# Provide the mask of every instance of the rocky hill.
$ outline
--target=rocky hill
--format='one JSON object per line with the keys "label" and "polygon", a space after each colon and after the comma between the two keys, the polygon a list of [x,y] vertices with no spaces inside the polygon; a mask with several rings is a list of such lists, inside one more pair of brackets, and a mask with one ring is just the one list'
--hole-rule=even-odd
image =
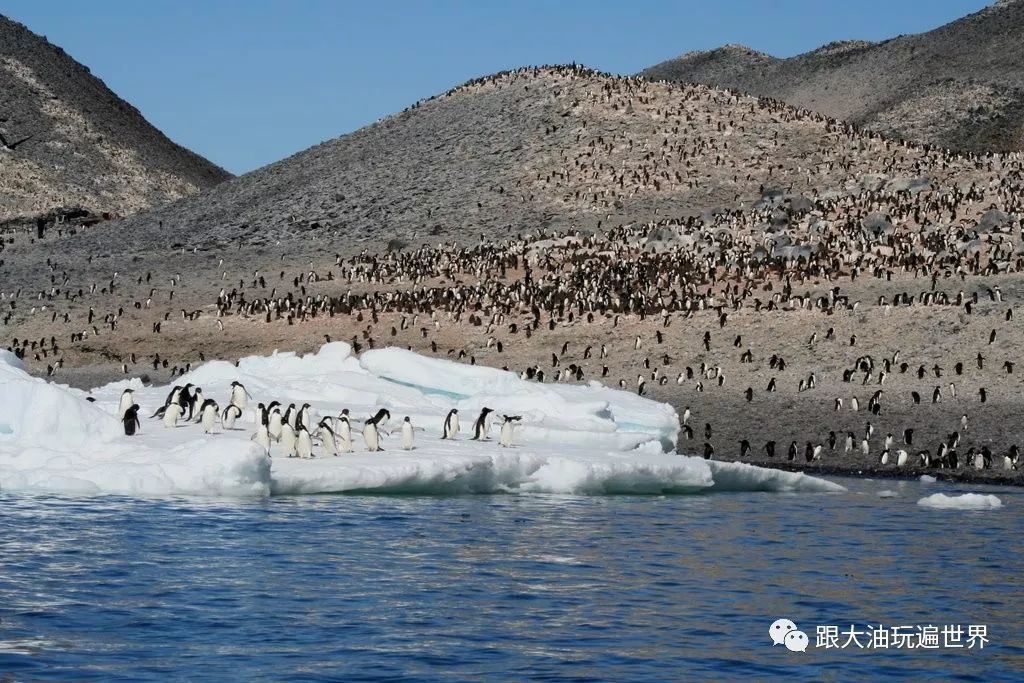
{"label": "rocky hill", "polygon": [[740,46],[726,46],[713,51],[688,53],[643,71],[647,78],[707,84],[778,99],[902,139],[971,151],[1007,151],[1024,149],[1024,40],[1024,1],[1008,0],[925,33],[898,37],[878,43],[847,41],[829,44],[811,52],[783,60]]}
{"label": "rocky hill", "polygon": [[941,165],[920,149],[857,135],[846,124],[777,104],[697,85],[686,86],[612,77],[575,66],[522,69],[474,81],[351,134],[327,142],[197,195],[90,233],[90,252],[113,253],[123,249],[240,248],[293,238],[338,250],[359,245],[430,243],[443,239],[474,240],[545,228],[594,228],[725,208],[748,208],[770,194],[851,193],[902,176],[897,182],[940,181],[955,170]]}
{"label": "rocky hill", "polygon": [[147,122],[137,110],[116,95],[64,51],[21,25],[0,15],[0,223],[63,215],[128,215],[206,189],[230,177],[226,171],[172,142]]}

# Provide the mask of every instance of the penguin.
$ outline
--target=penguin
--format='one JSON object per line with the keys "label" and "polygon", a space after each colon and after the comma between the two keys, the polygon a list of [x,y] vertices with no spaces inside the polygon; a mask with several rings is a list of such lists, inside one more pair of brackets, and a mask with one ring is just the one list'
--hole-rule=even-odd
{"label": "penguin", "polygon": [[883,465],[888,465],[889,461],[890,453],[889,449],[885,449],[882,453],[880,457],[879,464],[885,466]]}
{"label": "penguin", "polygon": [[310,426],[310,414],[309,416],[310,407],[310,403],[304,403],[302,407],[297,411],[295,423],[296,430],[300,427],[308,430]]}
{"label": "penguin", "polygon": [[122,393],[120,398],[118,411],[120,419],[124,419],[126,411],[134,405],[133,389],[127,387]]}
{"label": "penguin", "polygon": [[353,449],[352,445],[351,426],[348,409],[343,409],[338,418],[336,423],[335,434],[337,438],[338,446],[339,453],[350,453]]}
{"label": "penguin", "polygon": [[224,410],[221,417],[222,423],[225,430],[233,430],[235,422],[242,414],[242,408],[234,403],[230,403]]}
{"label": "penguin", "polygon": [[905,466],[908,460],[909,455],[906,450],[901,449],[897,451],[897,460],[896,464],[899,468]]}
{"label": "penguin", "polygon": [[372,417],[367,420],[364,424],[363,434],[367,447],[370,452],[376,452],[383,451],[379,444],[379,425],[383,422],[390,418],[390,412],[386,409],[382,408]]}
{"label": "penguin", "polygon": [[402,446],[403,450],[412,450],[414,446],[414,429],[408,416],[407,415],[404,419],[402,426]]}
{"label": "penguin", "polygon": [[182,407],[177,403],[172,403],[164,407],[163,411],[163,422],[165,427],[170,428],[177,426],[178,421],[182,415]]}
{"label": "penguin", "polygon": [[796,441],[792,441],[788,449],[787,454],[787,460],[791,462],[795,460],[797,452],[797,448]]}
{"label": "penguin", "polygon": [[338,456],[338,451],[337,444],[331,418],[328,416],[321,419],[318,425],[318,435],[327,455],[331,455]]}
{"label": "penguin", "polygon": [[251,398],[244,386],[240,382],[234,381],[231,384],[231,394],[229,404],[243,410],[247,407],[248,399]]}
{"label": "penguin", "polygon": [[284,456],[288,458],[292,458],[296,457],[296,434],[290,423],[284,421],[281,425],[281,432],[279,440]]}
{"label": "penguin", "polygon": [[282,418],[282,422],[291,426],[294,431],[296,424],[297,411],[294,403],[290,403]]}
{"label": "penguin", "polygon": [[504,447],[509,448],[513,447],[513,435],[515,424],[515,422],[521,420],[521,416],[516,415],[512,416],[507,415],[503,415],[503,422],[501,427],[499,444]]}
{"label": "penguin", "polygon": [[691,416],[691,411],[688,405],[684,410],[682,418],[682,424],[687,425],[689,420]]}
{"label": "penguin", "polygon": [[740,443],[740,458],[748,457],[751,449],[749,441],[746,439],[742,439]]}
{"label": "penguin", "polygon": [[1016,469],[1019,457],[1019,451],[1017,445],[1012,445],[1007,455],[1004,455],[1003,462],[1003,470],[1012,470]]}
{"label": "penguin", "polygon": [[269,436],[275,441],[280,442],[281,438],[284,421],[278,406],[275,406],[269,409],[268,424],[267,422]]}
{"label": "penguin", "polygon": [[297,427],[296,436],[295,450],[297,457],[304,459],[309,459],[314,457],[312,451],[312,439],[310,434],[303,424]]}
{"label": "penguin", "polygon": [[452,440],[456,438],[459,432],[459,424],[458,409],[451,409],[445,419],[442,432],[442,439],[448,439]]}
{"label": "penguin", "polygon": [[[201,387],[196,387],[194,391],[189,395],[183,390],[182,394],[186,399],[187,403],[188,415],[186,421],[194,420],[199,423],[201,416],[201,409],[204,402],[203,393]],[[186,385],[187,388],[193,385]],[[199,410],[196,409],[198,405]]]}
{"label": "penguin", "polygon": [[474,433],[473,440],[488,440],[490,427],[489,418],[489,414],[493,412],[491,408],[484,407],[476,421],[475,421],[473,429]]}
{"label": "penguin", "polygon": [[262,423],[258,425],[256,433],[250,438],[256,441],[266,452],[269,456],[271,445],[271,438],[266,424]]}
{"label": "penguin", "polygon": [[830,450],[834,451],[837,441],[837,436],[835,431],[830,431],[828,440],[829,448]]}
{"label": "penguin", "polygon": [[212,432],[219,410],[217,403],[212,399],[206,399],[203,403],[199,411],[199,417],[203,426],[204,432],[208,434]]}
{"label": "penguin", "polygon": [[903,439],[904,445],[913,445],[914,428],[908,428],[904,430]]}
{"label": "penguin", "polygon": [[138,410],[141,408],[136,404],[132,404],[123,411],[121,419],[123,423],[125,435],[127,436],[131,436],[135,435],[137,429],[141,427],[138,416]]}
{"label": "penguin", "polygon": [[706,442],[704,444],[704,456],[703,456],[705,460],[709,460],[713,458],[714,454],[714,447],[710,443]]}
{"label": "penguin", "polygon": [[772,440],[766,442],[764,449],[767,457],[770,458],[774,458],[776,442]]}

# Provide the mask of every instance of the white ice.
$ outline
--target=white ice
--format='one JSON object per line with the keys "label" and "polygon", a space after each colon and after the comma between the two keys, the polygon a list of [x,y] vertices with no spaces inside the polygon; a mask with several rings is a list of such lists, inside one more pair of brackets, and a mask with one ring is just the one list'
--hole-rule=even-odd
{"label": "white ice", "polygon": [[923,498],[917,501],[918,506],[940,509],[981,510],[996,509],[1002,507],[1002,502],[997,496],[992,495],[969,493],[951,496],[940,493],[936,493]]}
{"label": "white ice", "polygon": [[[593,383],[586,386],[528,382],[511,372],[429,358],[399,349],[369,350],[357,358],[346,343],[331,343],[304,357],[290,352],[241,359],[238,364],[210,361],[177,380],[202,387],[204,396],[227,405],[231,381],[242,381],[253,398],[234,430],[206,434],[195,422],[169,429],[151,415],[162,405],[171,387],[144,387],[137,379],[116,382],[86,393],[27,376],[11,353],[0,353],[0,405],[7,406],[0,414],[0,490],[75,494],[254,496],[351,492],[440,493],[526,492],[589,494],[634,493],[652,494],[724,491],[832,492],[845,490],[837,484],[805,475],[679,455],[672,450],[680,425],[673,407]],[[269,458],[251,438],[257,421],[256,402],[311,403],[314,423],[347,407],[352,418],[354,453],[310,459],[284,458],[274,447]],[[133,387],[143,426],[137,436],[125,437],[117,413],[118,400],[124,388]],[[381,434],[384,452],[368,453],[361,437],[362,422],[383,406],[393,415]],[[472,423],[485,405],[496,411],[488,441],[472,441]],[[497,438],[502,414],[522,415],[512,448],[500,447]],[[458,440],[439,439],[444,416],[457,407],[462,421]],[[418,429],[414,451],[401,450],[400,425],[406,415]]]}

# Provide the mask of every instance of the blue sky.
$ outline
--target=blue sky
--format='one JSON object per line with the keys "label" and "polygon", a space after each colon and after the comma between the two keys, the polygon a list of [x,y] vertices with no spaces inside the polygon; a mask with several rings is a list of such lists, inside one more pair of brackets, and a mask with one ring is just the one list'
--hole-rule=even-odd
{"label": "blue sky", "polygon": [[856,38],[875,40],[927,30],[986,6],[985,0],[710,0],[703,2],[571,0],[497,2],[469,1],[345,2],[341,0],[87,0],[3,0],[0,11],[61,46],[171,138],[237,174],[251,170],[352,130],[475,76],[523,65],[576,62],[614,73],[631,73],[686,51],[739,43],[779,56],[799,54],[833,40]]}

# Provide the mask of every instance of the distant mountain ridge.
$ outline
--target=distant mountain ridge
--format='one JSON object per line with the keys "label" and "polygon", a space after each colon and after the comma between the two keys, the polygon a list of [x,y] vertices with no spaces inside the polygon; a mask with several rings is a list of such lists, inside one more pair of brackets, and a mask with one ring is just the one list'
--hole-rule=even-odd
{"label": "distant mountain ridge", "polygon": [[0,223],[71,213],[127,215],[205,190],[230,177],[229,173],[175,143],[151,126],[134,107],[122,100],[73,58],[24,26],[0,15]]}
{"label": "distant mountain ridge", "polygon": [[923,34],[901,36],[877,43],[855,40],[834,42],[793,58],[781,59],[742,46],[728,45],[711,51],[691,52],[643,70],[642,75],[652,79],[700,83],[778,99],[797,107],[806,108],[901,139],[971,152],[1024,150],[1024,1],[1006,0]]}

